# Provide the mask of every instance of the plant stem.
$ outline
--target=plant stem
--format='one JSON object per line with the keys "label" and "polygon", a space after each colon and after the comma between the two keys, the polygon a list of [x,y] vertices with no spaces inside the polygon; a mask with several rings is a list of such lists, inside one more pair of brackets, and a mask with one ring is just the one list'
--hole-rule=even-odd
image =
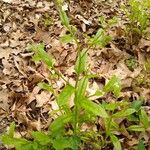
{"label": "plant stem", "polygon": [[74,105],[74,117],[75,115],[74,120],[74,133],[76,136],[78,129],[78,123],[79,111],[78,100],[77,93],[77,89],[79,80],[79,76],[77,76],[77,78],[75,86],[75,92]]}

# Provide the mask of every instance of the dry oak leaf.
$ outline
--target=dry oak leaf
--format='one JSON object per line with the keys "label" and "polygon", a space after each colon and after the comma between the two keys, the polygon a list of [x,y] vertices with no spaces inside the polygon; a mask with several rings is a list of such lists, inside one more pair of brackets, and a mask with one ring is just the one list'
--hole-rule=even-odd
{"label": "dry oak leaf", "polygon": [[43,91],[42,90],[41,94],[38,94],[34,97],[36,97],[36,103],[37,101],[36,107],[41,107],[45,104],[50,100],[51,94],[47,93],[49,92]]}
{"label": "dry oak leaf", "polygon": [[8,99],[9,97],[10,96],[8,91],[7,90],[3,90],[1,91],[0,92],[0,108],[1,108],[6,111],[9,109]]}

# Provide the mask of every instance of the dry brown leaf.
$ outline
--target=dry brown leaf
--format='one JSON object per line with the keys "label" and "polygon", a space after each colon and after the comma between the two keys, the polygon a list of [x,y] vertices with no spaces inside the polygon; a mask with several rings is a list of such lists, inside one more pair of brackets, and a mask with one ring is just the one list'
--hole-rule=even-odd
{"label": "dry brown leaf", "polygon": [[48,103],[49,99],[50,101],[51,94],[45,91],[42,91],[41,94],[39,94],[35,95],[36,101],[37,102],[36,107],[41,107],[45,104]]}
{"label": "dry brown leaf", "polygon": [[9,109],[9,97],[10,95],[7,89],[0,91],[0,108],[1,108],[6,111],[10,110]]}

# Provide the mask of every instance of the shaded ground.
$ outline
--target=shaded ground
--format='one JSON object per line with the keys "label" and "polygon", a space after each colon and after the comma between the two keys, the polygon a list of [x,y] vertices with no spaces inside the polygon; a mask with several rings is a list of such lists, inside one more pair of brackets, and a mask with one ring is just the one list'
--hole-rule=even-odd
{"label": "shaded ground", "polygon": [[[34,64],[31,58],[33,53],[29,51],[29,44],[34,43],[44,42],[47,52],[53,54],[57,61],[57,67],[69,80],[74,81],[73,71],[73,67],[76,55],[75,46],[62,44],[59,40],[59,36],[67,32],[63,29],[53,2],[46,0],[41,1],[37,0],[32,1],[26,0],[2,0],[0,3],[0,81],[0,133],[4,133],[10,122],[15,121],[17,125],[18,137],[21,136],[29,137],[32,130],[43,130],[47,129],[50,123],[53,118],[49,117],[48,112],[58,108],[58,107],[52,95],[45,91],[41,91],[37,84],[39,82],[48,78],[48,76],[45,65],[41,63]],[[91,71],[100,75],[99,80],[94,81],[89,90],[92,93],[91,89],[96,88],[102,84],[114,74],[115,74],[122,80],[122,94],[120,100],[126,98],[132,101],[138,99],[143,98],[144,102],[143,106],[150,116],[150,74],[144,71],[144,64],[146,60],[150,59],[150,40],[142,38],[139,43],[135,43],[131,46],[129,40],[124,33],[125,25],[127,21],[121,10],[119,9],[121,4],[120,0],[112,1],[101,1],[95,2],[80,0],[76,0],[66,4],[62,7],[67,10],[68,14],[71,19],[71,23],[77,26],[80,32],[86,33],[89,35],[96,33],[97,29],[101,27],[98,19],[100,16],[104,16],[108,19],[117,16],[120,21],[113,27],[106,30],[113,38],[113,40],[106,48],[89,51],[90,59],[90,63]],[[143,137],[147,146],[150,141],[149,136],[146,132],[145,134],[135,134],[122,138],[122,139],[126,144],[123,149],[135,149],[135,146],[138,142],[138,136]],[[126,61],[131,59],[133,57],[136,65],[132,68],[126,65]],[[115,98],[108,94],[105,98],[106,102],[115,101]],[[57,88],[61,88],[62,84],[61,79],[57,84]],[[145,79],[142,83],[138,80],[145,78]]]}

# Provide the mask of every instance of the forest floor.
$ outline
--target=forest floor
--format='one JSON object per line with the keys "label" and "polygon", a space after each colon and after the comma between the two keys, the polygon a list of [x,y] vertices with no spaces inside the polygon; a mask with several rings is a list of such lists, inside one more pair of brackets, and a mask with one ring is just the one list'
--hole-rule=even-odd
{"label": "forest floor", "polygon": [[[31,131],[47,129],[52,120],[49,116],[50,111],[58,109],[56,102],[51,94],[46,91],[41,91],[37,84],[42,81],[47,79],[49,75],[47,71],[46,66],[42,63],[34,63],[32,60],[33,52],[29,51],[29,44],[44,42],[46,51],[54,56],[57,62],[57,69],[59,69],[69,81],[74,82],[74,70],[73,70],[76,57],[75,45],[69,44],[60,43],[59,37],[66,32],[62,26],[59,16],[54,4],[51,0],[1,0],[0,3],[0,81],[0,134],[4,133],[8,128],[11,122],[15,121],[17,128],[16,133],[18,137],[30,137]],[[107,19],[106,20],[116,17],[120,20],[112,27],[106,29],[107,34],[111,35],[113,39],[105,48],[95,49],[89,51],[89,59],[91,71],[99,75],[99,79],[93,80],[88,91],[92,93],[93,88],[98,88],[114,75],[121,79],[121,88],[122,86],[121,97],[117,100],[127,99],[131,101],[142,99],[143,101],[143,107],[150,117],[150,72],[145,71],[144,66],[145,62],[150,59],[150,39],[146,38],[139,38],[134,36],[132,40],[126,35],[125,30],[128,20],[119,6],[127,2],[124,0],[98,0],[73,0],[75,1],[66,2],[63,7],[67,12],[72,24],[78,28],[80,40],[82,41],[82,34],[92,35],[96,33],[98,29],[102,27],[98,17],[103,16]],[[133,132],[131,133],[127,132],[122,133],[115,133],[120,136],[120,138],[123,144],[123,149],[134,150],[140,139],[144,139],[144,142],[150,150],[150,134],[147,132]],[[117,99],[110,94],[109,94],[102,98],[107,102],[113,102]],[[61,80],[57,82],[58,89],[62,88],[62,82]]]}

